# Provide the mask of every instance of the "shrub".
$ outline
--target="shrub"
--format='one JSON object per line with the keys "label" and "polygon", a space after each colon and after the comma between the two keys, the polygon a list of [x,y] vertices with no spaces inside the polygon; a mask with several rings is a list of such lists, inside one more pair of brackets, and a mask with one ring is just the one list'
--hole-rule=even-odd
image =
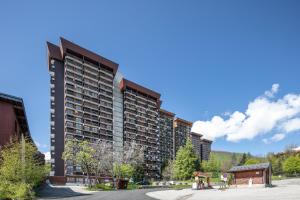
{"label": "shrub", "polygon": [[288,176],[295,175],[299,174],[300,172],[300,158],[297,156],[291,156],[289,157],[284,161],[283,166],[283,170]]}
{"label": "shrub", "polygon": [[[44,179],[47,173],[46,167],[44,165],[40,165],[39,161],[36,160],[35,157],[37,150],[35,146],[31,143],[26,141],[24,146],[19,142],[13,143],[6,146],[1,150],[0,155],[1,159],[0,163],[0,198],[17,199],[29,199],[33,198],[34,194],[32,190],[40,184]],[[24,154],[22,154],[22,149],[25,149]]]}

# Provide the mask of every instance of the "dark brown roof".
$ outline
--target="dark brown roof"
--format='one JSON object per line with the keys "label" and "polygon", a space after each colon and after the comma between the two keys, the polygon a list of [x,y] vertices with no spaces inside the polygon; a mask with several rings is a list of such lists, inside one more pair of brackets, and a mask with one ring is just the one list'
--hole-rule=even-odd
{"label": "dark brown roof", "polygon": [[192,132],[189,134],[198,136],[202,137],[203,135],[198,133]]}
{"label": "dark brown roof", "polygon": [[189,126],[192,126],[193,123],[189,121],[179,118],[177,118],[173,121],[180,123],[185,124]]}
{"label": "dark brown roof", "polygon": [[270,167],[270,163],[261,163],[257,164],[249,165],[239,166],[235,166],[231,168],[228,172],[235,172],[248,171],[257,170],[266,169]]}
{"label": "dark brown roof", "polygon": [[121,90],[123,90],[127,87],[133,89],[150,96],[156,98],[158,100],[159,100],[161,95],[159,93],[155,92],[154,91],[137,84],[133,82],[123,78],[122,81],[121,81],[119,86]]}
{"label": "dark brown roof", "polygon": [[50,59],[63,60],[61,52],[59,46],[53,44],[49,42],[47,42],[47,51],[48,63],[48,67],[50,67]]}
{"label": "dark brown roof", "polygon": [[26,137],[32,141],[26,115],[24,103],[22,98],[17,97],[2,93],[0,93],[0,101],[8,103],[13,105],[14,109],[18,122],[20,125],[21,130],[25,137]]}
{"label": "dark brown roof", "polygon": [[60,40],[60,47],[57,46],[49,42],[47,42],[48,55],[48,59],[51,58],[59,60],[62,60],[66,53],[67,52],[73,52],[83,57],[104,65],[112,69],[114,74],[115,74],[118,68],[118,64],[99,55],[80,46],[65,39],[61,37]]}
{"label": "dark brown roof", "polygon": [[171,117],[174,117],[176,115],[174,113],[167,111],[163,109],[159,109],[159,113],[160,112]]}

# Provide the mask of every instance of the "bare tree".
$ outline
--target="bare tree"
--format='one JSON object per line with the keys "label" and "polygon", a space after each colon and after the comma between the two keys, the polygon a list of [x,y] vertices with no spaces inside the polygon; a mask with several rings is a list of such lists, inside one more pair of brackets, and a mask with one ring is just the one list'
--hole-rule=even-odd
{"label": "bare tree", "polygon": [[126,142],[123,147],[123,150],[114,152],[114,176],[117,178],[121,178],[121,166],[125,164],[128,165],[134,166],[139,165],[143,165],[144,161],[144,147],[140,145],[139,145],[135,142]]}
{"label": "bare tree", "polygon": [[93,170],[98,182],[99,182],[100,177],[104,175],[105,176],[113,176],[113,147],[111,143],[106,141],[99,140],[96,142],[91,144],[91,145],[95,152],[93,157],[94,157],[95,162],[93,166]]}

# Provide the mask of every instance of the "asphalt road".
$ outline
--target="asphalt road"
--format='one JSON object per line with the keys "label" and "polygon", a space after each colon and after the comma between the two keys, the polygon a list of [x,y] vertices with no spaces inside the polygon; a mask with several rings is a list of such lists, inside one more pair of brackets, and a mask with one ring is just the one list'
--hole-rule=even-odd
{"label": "asphalt road", "polygon": [[130,190],[108,191],[93,192],[89,193],[76,192],[68,187],[63,186],[61,187],[51,187],[47,185],[45,187],[38,192],[39,195],[38,199],[61,199],[88,200],[155,200],[147,195],[146,197],[146,193],[156,191],[158,191],[158,189],[148,189]]}

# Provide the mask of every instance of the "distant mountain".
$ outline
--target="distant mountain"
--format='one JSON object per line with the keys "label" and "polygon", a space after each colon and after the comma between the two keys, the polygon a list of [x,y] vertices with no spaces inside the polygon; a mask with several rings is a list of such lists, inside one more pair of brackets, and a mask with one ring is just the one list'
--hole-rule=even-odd
{"label": "distant mountain", "polygon": [[235,153],[237,161],[239,161],[242,157],[243,153],[225,152],[227,151],[213,151],[215,150],[211,151],[211,153],[215,158],[217,161],[221,163],[225,161],[225,162],[227,161],[231,161],[232,158]]}
{"label": "distant mountain", "polygon": [[[237,163],[241,160],[243,153],[230,152],[222,151],[216,151],[212,150],[211,153],[215,158],[218,162],[222,163],[226,162],[230,162],[231,163],[233,155],[235,154],[236,158],[236,161]],[[251,155],[252,158],[255,158],[262,161],[262,162],[266,160],[265,159],[264,157],[253,156]]]}

